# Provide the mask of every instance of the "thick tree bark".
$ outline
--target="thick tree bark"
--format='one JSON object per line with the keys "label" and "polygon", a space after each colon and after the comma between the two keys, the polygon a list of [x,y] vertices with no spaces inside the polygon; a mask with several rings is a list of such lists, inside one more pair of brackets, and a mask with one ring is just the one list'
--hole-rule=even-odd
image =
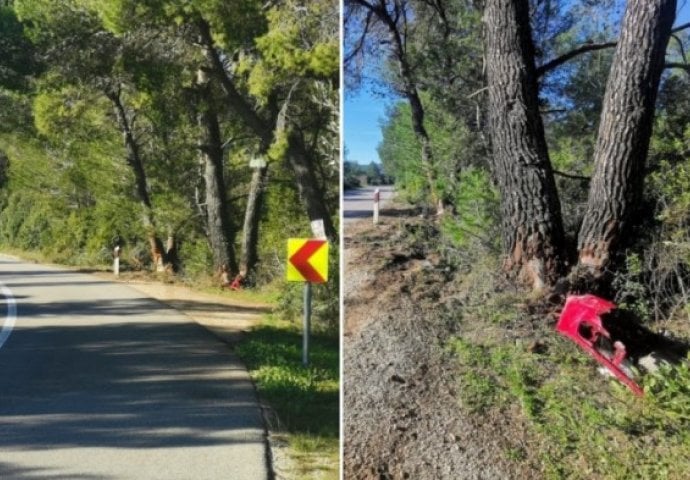
{"label": "thick tree bark", "polygon": [[204,172],[205,198],[208,234],[214,262],[214,270],[219,271],[224,266],[232,272],[238,272],[238,267],[234,247],[234,234],[228,214],[228,207],[226,195],[226,186],[223,173],[223,152],[222,141],[218,119],[214,106],[209,84],[204,73],[200,71],[198,77],[201,100],[201,110],[199,114],[199,123],[202,133],[202,138],[199,146]]}
{"label": "thick tree bark", "polygon": [[[245,124],[260,140],[263,145],[270,145],[273,139],[275,119],[267,120],[261,117],[257,111],[238,91],[232,79],[228,75],[213,41],[209,24],[203,19],[199,19],[197,23],[201,41],[204,46],[205,54],[226,95],[229,106],[242,120]],[[325,198],[316,180],[310,154],[304,143],[298,135],[292,134],[289,138],[289,146],[287,154],[287,159],[293,171],[298,190],[305,203],[307,213],[310,221],[323,220],[328,238],[334,242],[338,242],[338,236],[333,224],[329,211],[325,203]]]}
{"label": "thick tree bark", "polygon": [[652,131],[655,103],[662,71],[664,67],[665,53],[675,16],[676,0],[629,0],[624,17],[620,36],[607,83],[597,141],[594,154],[595,171],[591,184],[587,208],[578,239],[579,258],[580,264],[590,268],[596,276],[602,273],[629,225],[630,217],[638,203],[642,193],[645,163]]}
{"label": "thick tree bark", "polygon": [[134,135],[131,122],[121,98],[121,93],[119,89],[115,91],[107,91],[106,96],[112,102],[123,139],[127,154],[127,163],[134,172],[137,196],[142,206],[142,222],[147,233],[153,263],[158,271],[164,271],[164,265],[167,261],[162,241],[156,234],[156,226],[148,189],[148,184],[143,161],[140,154],[139,145]]}
{"label": "thick tree bark", "polygon": [[560,205],[547,149],[538,103],[538,89],[528,10],[528,0],[487,0],[485,9],[486,35],[485,45],[489,96],[489,117],[493,155],[493,171],[501,194],[504,246],[507,255],[506,268],[518,272],[521,278],[532,283],[533,287],[538,289],[555,281],[562,270],[564,239]]}
{"label": "thick tree bark", "polygon": [[293,131],[289,133],[287,158],[290,164],[296,180],[298,191],[306,206],[308,216],[311,221],[319,220],[323,221],[326,237],[335,244],[339,241],[338,234],[333,223],[329,212],[325,203],[325,195],[317,179],[313,158],[307,149],[302,138],[298,133]]}
{"label": "thick tree bark", "polygon": [[268,168],[264,167],[255,169],[252,175],[245,213],[242,242],[242,246],[239,272],[244,278],[251,282],[258,259],[257,253],[260,215],[263,204],[263,200],[264,186],[266,181]]}

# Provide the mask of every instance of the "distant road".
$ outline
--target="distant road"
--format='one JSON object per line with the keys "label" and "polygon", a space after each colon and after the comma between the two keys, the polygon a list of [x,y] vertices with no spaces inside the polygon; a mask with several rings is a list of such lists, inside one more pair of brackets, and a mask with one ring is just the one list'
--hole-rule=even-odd
{"label": "distant road", "polygon": [[0,283],[6,287],[0,294],[0,327],[7,325],[12,312],[10,296],[16,301],[16,320],[0,350],[0,480],[46,479],[50,480],[227,479],[267,480],[268,472],[263,423],[253,386],[244,367],[226,346],[189,318],[131,288],[83,274],[23,262],[0,254]]}
{"label": "distant road", "polygon": [[386,201],[392,198],[394,194],[394,186],[368,186],[362,188],[350,190],[345,190],[343,194],[343,214],[344,222],[346,223],[366,218],[373,218],[373,199],[375,188],[380,188],[380,208],[382,208]]}

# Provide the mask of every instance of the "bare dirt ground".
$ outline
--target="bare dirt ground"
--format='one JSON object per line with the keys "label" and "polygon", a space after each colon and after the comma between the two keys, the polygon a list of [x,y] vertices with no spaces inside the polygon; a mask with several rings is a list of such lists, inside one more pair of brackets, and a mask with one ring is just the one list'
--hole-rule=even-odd
{"label": "bare dirt ground", "polygon": [[344,307],[345,311],[344,366],[344,474],[346,479],[480,479],[539,478],[538,473],[508,458],[506,452],[516,445],[525,446],[529,440],[523,437],[524,429],[497,416],[464,414],[458,399],[457,363],[444,345],[458,328],[450,312],[458,294],[447,287],[450,275],[437,254],[422,247],[437,234],[433,222],[421,219],[417,213],[402,205],[391,202],[377,227],[365,221],[348,224],[345,233]]}

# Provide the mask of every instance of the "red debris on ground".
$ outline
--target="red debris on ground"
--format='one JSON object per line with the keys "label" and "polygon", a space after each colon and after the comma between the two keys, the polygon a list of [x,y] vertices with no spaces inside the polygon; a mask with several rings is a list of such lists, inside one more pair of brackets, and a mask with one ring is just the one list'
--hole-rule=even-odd
{"label": "red debris on ground", "polygon": [[643,390],[624,370],[624,363],[626,356],[625,346],[621,341],[612,339],[610,333],[604,327],[600,316],[609,312],[617,306],[613,302],[589,294],[580,296],[568,296],[566,303],[556,327],[559,332],[573,340],[596,360],[606,368],[637,395],[642,396]]}

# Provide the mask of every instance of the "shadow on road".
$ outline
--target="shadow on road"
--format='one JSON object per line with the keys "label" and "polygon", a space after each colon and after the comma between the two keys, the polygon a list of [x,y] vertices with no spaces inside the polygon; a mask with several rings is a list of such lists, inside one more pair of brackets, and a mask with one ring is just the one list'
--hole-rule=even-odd
{"label": "shadow on road", "polygon": [[128,315],[146,314],[158,311],[170,311],[171,306],[180,310],[191,310],[207,312],[242,313],[270,313],[270,307],[228,305],[223,303],[208,302],[188,300],[167,300],[163,303],[147,298],[143,298],[103,300],[95,301],[91,300],[42,303],[19,303],[18,308],[18,317],[38,317],[36,318],[59,316],[63,315],[75,317],[86,316],[111,316],[120,317]]}
{"label": "shadow on road", "polygon": [[110,480],[114,478],[110,476],[78,474],[79,475],[69,474],[65,475],[61,474],[51,474],[49,469],[35,468],[28,468],[14,464],[0,461],[0,471],[4,476],[3,478],[18,480]]}
{"label": "shadow on road", "polygon": [[411,208],[382,209],[380,211],[380,216],[391,217],[403,217],[403,218],[422,215],[423,211],[422,207],[409,207]]}
{"label": "shadow on road", "polygon": [[[256,430],[262,425],[253,387],[244,375],[242,367],[227,354],[227,347],[213,339],[198,325],[162,321],[149,323],[114,323],[97,326],[79,326],[78,319],[71,325],[27,328],[16,328],[10,340],[0,352],[0,450],[53,449],[72,447],[167,448],[262,441]],[[92,313],[122,317],[151,307],[151,302],[116,307],[105,302],[78,306]],[[25,306],[35,315],[63,314],[76,306],[68,303]],[[13,467],[0,464],[0,473]],[[33,472],[27,472],[24,478],[32,478]]]}
{"label": "shadow on road", "polygon": [[371,210],[343,210],[343,217],[346,218],[372,218],[372,214],[373,215]]}

